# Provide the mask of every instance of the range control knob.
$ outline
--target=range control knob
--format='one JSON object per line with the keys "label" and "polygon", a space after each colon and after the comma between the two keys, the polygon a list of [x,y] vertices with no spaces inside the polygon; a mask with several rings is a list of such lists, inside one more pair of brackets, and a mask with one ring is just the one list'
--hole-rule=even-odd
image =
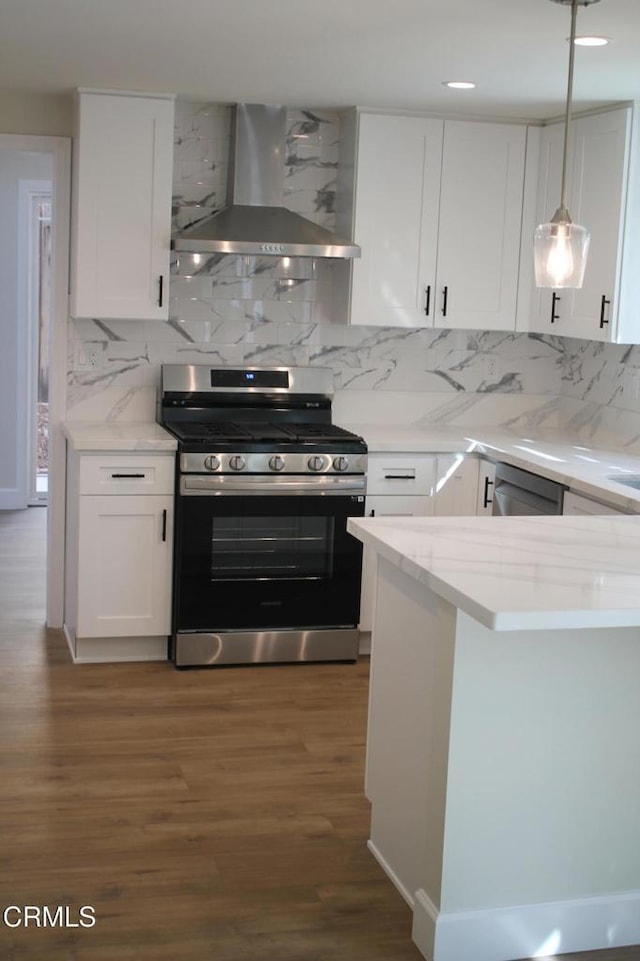
{"label": "range control knob", "polygon": [[316,455],[309,458],[308,461],[308,468],[314,472],[318,472],[322,470],[325,466],[326,461],[323,456]]}
{"label": "range control knob", "polygon": [[229,460],[229,466],[231,470],[236,471],[242,471],[246,465],[245,459],[240,455],[232,455]]}
{"label": "range control knob", "polygon": [[280,455],[273,455],[269,460],[268,464],[270,469],[277,472],[282,471],[285,466],[285,459]]}
{"label": "range control knob", "polygon": [[338,472],[343,472],[347,470],[349,465],[349,461],[347,457],[343,456],[339,456],[333,459],[333,468]]}
{"label": "range control knob", "polygon": [[204,460],[204,465],[205,469],[211,471],[215,471],[219,469],[220,465],[220,461],[218,457],[214,455],[207,455]]}

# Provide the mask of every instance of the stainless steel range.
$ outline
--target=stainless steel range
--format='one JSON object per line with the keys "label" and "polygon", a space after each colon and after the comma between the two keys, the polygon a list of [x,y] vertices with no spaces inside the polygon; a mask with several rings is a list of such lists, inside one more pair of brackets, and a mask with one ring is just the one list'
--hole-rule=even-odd
{"label": "stainless steel range", "polygon": [[352,660],[357,658],[362,545],[346,532],[346,518],[364,514],[367,449],[362,438],[332,423],[333,374],[329,369],[282,367],[215,367],[200,365],[165,365],[162,369],[160,422],[178,438],[174,572],[173,627],[169,653],[177,667],[301,661]]}

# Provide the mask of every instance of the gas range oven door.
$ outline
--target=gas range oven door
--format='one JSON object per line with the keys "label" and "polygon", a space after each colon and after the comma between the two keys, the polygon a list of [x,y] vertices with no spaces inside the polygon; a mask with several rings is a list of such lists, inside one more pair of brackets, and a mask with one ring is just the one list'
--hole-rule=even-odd
{"label": "gas range oven door", "polygon": [[307,660],[355,660],[357,654],[362,554],[361,544],[346,531],[347,518],[364,514],[364,478],[219,477],[183,475],[178,496],[172,657],[177,666],[234,664]]}

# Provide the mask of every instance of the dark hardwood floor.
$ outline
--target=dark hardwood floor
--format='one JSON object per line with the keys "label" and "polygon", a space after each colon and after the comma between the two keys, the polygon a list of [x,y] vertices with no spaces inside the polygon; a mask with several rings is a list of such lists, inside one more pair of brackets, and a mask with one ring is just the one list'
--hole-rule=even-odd
{"label": "dark hardwood floor", "polygon": [[[10,927],[0,922],[1,961],[333,961],[421,961],[410,937],[411,912],[367,850],[369,809],[362,792],[368,675],[366,658],[354,666],[296,666],[180,672],[167,664],[72,665],[62,634],[44,630],[44,508],[24,512],[0,513],[0,859],[0,907],[70,907],[70,920],[79,924],[79,907],[93,906],[97,923],[88,928]],[[640,959],[640,947],[573,955],[574,961],[627,961]]]}

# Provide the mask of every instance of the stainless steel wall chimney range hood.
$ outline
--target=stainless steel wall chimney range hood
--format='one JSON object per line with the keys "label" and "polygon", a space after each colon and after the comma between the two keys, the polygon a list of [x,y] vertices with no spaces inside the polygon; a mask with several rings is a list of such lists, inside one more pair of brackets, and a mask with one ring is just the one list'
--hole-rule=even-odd
{"label": "stainless steel wall chimney range hood", "polygon": [[235,110],[229,173],[229,206],[180,232],[172,241],[171,248],[177,251],[199,253],[219,253],[336,258],[351,258],[360,256],[360,247],[284,207],[283,200],[286,127],[286,108],[251,104],[237,104]]}

